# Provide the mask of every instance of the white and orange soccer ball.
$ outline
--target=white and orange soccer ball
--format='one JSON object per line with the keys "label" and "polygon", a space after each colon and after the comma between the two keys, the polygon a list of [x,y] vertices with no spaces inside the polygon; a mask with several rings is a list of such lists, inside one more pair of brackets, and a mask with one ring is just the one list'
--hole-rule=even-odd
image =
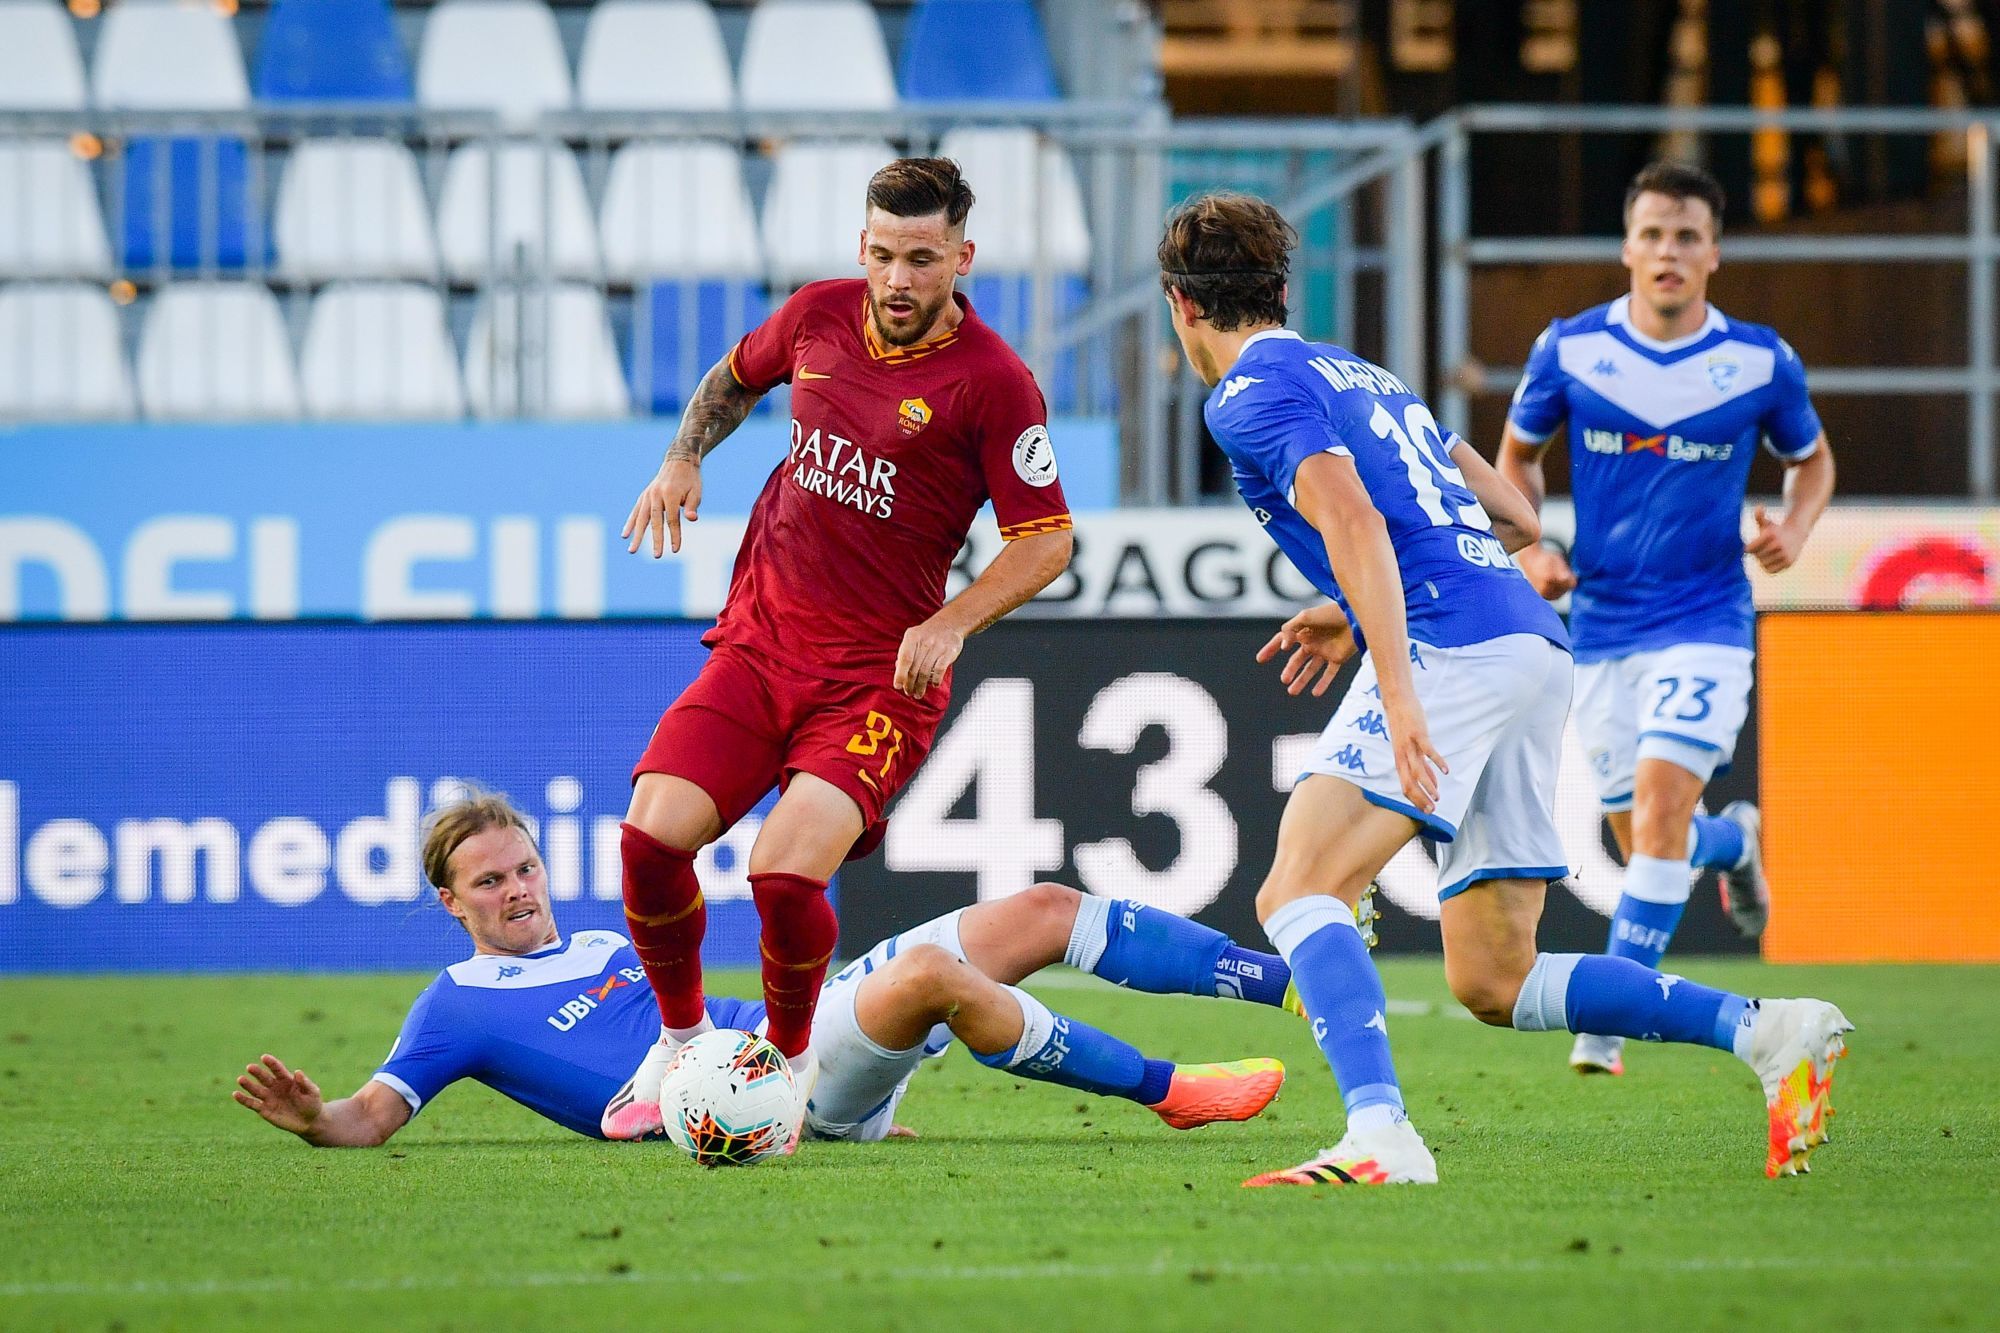
{"label": "white and orange soccer ball", "polygon": [[695,1162],[707,1167],[752,1165],[785,1152],[792,1146],[802,1118],[801,1099],[788,1062],[779,1050],[762,1036],[738,1030],[721,1029],[699,1035],[682,1046],[664,1076],[660,1101],[666,1136]]}

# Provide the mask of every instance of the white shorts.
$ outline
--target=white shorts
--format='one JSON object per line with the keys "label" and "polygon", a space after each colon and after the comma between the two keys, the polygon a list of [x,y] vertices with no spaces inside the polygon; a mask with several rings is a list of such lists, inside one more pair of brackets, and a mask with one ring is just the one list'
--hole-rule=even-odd
{"label": "white shorts", "polygon": [[920,944],[937,945],[962,961],[965,957],[959,937],[959,910],[940,917],[879,943],[826,982],[821,991],[812,1027],[811,1044],[819,1064],[817,1083],[807,1109],[806,1128],[811,1137],[871,1143],[886,1138],[909,1081],[925,1057],[941,1054],[954,1038],[948,1028],[940,1023],[923,1043],[903,1052],[884,1048],[862,1033],[855,1012],[856,996],[864,978],[910,947]]}
{"label": "white shorts", "polygon": [[1600,799],[1605,811],[1625,811],[1632,807],[1636,762],[1644,758],[1664,758],[1705,781],[1730,766],[1740,730],[1747,716],[1754,661],[1753,651],[1728,645],[1688,643],[1577,666],[1576,705],[1578,732],[1588,755]]}
{"label": "white shorts", "polygon": [[1438,780],[1439,796],[1434,813],[1422,814],[1404,797],[1382,711],[1372,654],[1366,657],[1332,721],[1328,725],[1303,771],[1341,778],[1360,788],[1371,803],[1409,815],[1438,845],[1438,897],[1446,900],[1483,879],[1559,879],[1570,872],[1553,816],[1560,750],[1570,700],[1572,663],[1567,651],[1538,635],[1516,634],[1451,649],[1413,643],[1412,675],[1433,745],[1451,769]]}

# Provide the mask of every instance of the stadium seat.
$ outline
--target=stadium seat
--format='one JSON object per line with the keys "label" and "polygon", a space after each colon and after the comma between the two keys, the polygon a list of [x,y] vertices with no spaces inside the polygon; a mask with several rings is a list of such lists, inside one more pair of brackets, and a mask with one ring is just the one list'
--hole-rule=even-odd
{"label": "stadium seat", "polygon": [[743,107],[753,110],[868,110],[894,108],[897,98],[881,28],[873,9],[861,0],[762,0],[751,13],[744,45],[740,82]]}
{"label": "stadium seat", "polygon": [[248,106],[249,92],[242,54],[229,19],[217,7],[185,5],[147,0],[122,0],[106,10],[94,52],[92,80],[96,105],[106,108],[191,110],[231,110]]}
{"label": "stadium seat", "polygon": [[464,416],[464,400],[456,357],[447,329],[442,300],[434,289],[410,283],[337,283],[323,290],[313,302],[300,355],[300,377],[307,414],[320,419],[454,419]]}
{"label": "stadium seat", "polygon": [[477,282],[488,277],[489,239],[497,239],[498,253],[492,268],[498,273],[513,272],[518,255],[524,259],[523,272],[539,273],[545,261],[553,275],[594,279],[598,270],[597,236],[577,159],[561,143],[551,143],[547,151],[537,142],[510,142],[499,145],[499,187],[496,200],[490,187],[490,153],[486,144],[467,144],[453,151],[446,168],[438,209],[439,246],[447,275],[456,282]]}
{"label": "stadium seat", "polygon": [[[1029,274],[984,274],[984,249],[976,251],[973,276],[961,286],[980,318],[1002,336],[1025,359],[1034,353],[1037,279]],[[1109,344],[1100,338],[1082,349],[1073,346],[1055,353],[1050,363],[1041,368],[1040,383],[1051,410],[1059,413],[1075,411],[1081,406],[1081,366],[1086,355],[1095,375],[1093,399],[1100,405],[1115,400],[1115,386],[1110,375]],[[1076,317],[1088,302],[1088,285],[1080,274],[1052,276],[1043,292],[1048,305],[1048,326],[1052,332]]]}
{"label": "stadium seat", "polygon": [[0,141],[0,259],[0,274],[37,278],[110,278],[112,270],[110,251],[97,197],[86,165],[64,140]]}
{"label": "stadium seat", "polygon": [[280,274],[295,281],[318,281],[354,277],[433,277],[437,271],[436,247],[415,158],[401,142],[364,139],[321,139],[301,141],[292,154],[278,189],[274,225]]}
{"label": "stadium seat", "polygon": [[1022,128],[959,128],[946,133],[939,145],[939,154],[958,160],[977,198],[966,233],[976,244],[976,269],[985,274],[1048,271],[1061,274],[1077,273],[1089,266],[1090,242],[1079,183],[1066,153],[1056,144],[1042,142],[1033,130]]}
{"label": "stadium seat", "polygon": [[734,80],[716,16],[706,0],[602,0],[592,8],[583,41],[577,76],[577,105],[591,109],[728,110],[735,102]]}
{"label": "stadium seat", "polygon": [[1042,25],[1031,0],[919,0],[909,15],[903,38],[900,78],[901,95],[908,101],[1049,101],[1060,97]]}
{"label": "stadium seat", "polygon": [[277,0],[269,13],[260,41],[254,78],[255,96],[264,101],[368,101],[409,102],[413,96],[409,59],[398,36],[389,0]]}
{"label": "stadium seat", "polygon": [[159,420],[290,420],[301,416],[301,402],[289,341],[276,297],[261,283],[187,282],[167,285],[154,298],[145,316],[138,347],[137,374],[140,401],[147,417]]}
{"label": "stadium seat", "polygon": [[261,266],[269,261],[269,240],[260,206],[250,187],[247,147],[240,138],[209,137],[134,138],[123,145],[119,227],[122,262],[128,268],[224,269],[238,270],[253,262]]}
{"label": "stadium seat", "polygon": [[754,216],[737,149],[726,144],[633,141],[620,148],[611,159],[600,217],[606,275],[612,282],[631,283],[666,275],[756,277],[764,272]]}
{"label": "stadium seat", "polygon": [[498,292],[482,300],[475,312],[465,360],[465,383],[472,410],[482,417],[528,416],[562,418],[623,417],[631,410],[602,296],[595,287],[576,282]]}
{"label": "stadium seat", "polygon": [[571,107],[573,100],[571,76],[554,15],[542,0],[443,0],[431,12],[425,28],[417,75],[417,101],[428,108],[494,110],[512,125],[530,124],[541,111]]}
{"label": "stadium seat", "polygon": [[[769,302],[761,288],[743,282],[709,281],[660,282],[641,289],[634,299],[629,365],[634,396],[642,410],[658,414],[677,414],[702,376],[729,352],[741,337],[769,317]],[[773,399],[766,397],[755,410],[767,411]]]}
{"label": "stadium seat", "polygon": [[761,221],[764,245],[774,287],[791,288],[823,277],[859,277],[858,240],[865,215],[865,194],[872,174],[897,156],[887,143],[879,141],[798,141],[783,145],[777,152]]}
{"label": "stadium seat", "polygon": [[69,16],[55,0],[0,0],[0,109],[13,110],[33,109],[42,110],[78,109],[88,104],[83,65]]}
{"label": "stadium seat", "polygon": [[121,420],[134,416],[134,394],[121,340],[118,313],[102,286],[82,283],[23,283],[0,288],[0,421]]}

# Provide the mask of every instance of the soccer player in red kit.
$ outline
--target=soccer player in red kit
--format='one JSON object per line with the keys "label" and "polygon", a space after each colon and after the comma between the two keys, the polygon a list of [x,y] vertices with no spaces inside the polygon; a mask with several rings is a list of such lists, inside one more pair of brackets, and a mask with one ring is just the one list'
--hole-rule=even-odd
{"label": "soccer player in red kit", "polygon": [[[631,1140],[658,1130],[660,1080],[680,1044],[706,1029],[700,957],[706,913],[692,858],[778,785],[783,792],[752,847],[748,872],[759,914],[768,1032],[809,1092],[819,1071],[807,1046],[816,1002],[839,929],[824,888],[843,860],[869,852],[881,839],[887,804],[927,753],[948,699],[952,667],[966,639],[1034,596],[1066,567],[1073,542],[1040,392],[1025,365],[953,289],[974,261],[964,225],[974,197],[953,161],[907,158],[884,167],[870,182],[859,257],[866,278],[808,284],[708,373],[692,397],[659,473],[641,494],[624,529],[635,552],[649,535],[656,559],[698,513],[702,461],[776,384],[792,384],[791,449],[755,501],[706,665],[664,715],[638,765],[622,838],[624,904],[631,937],[662,1008],[662,1037],[602,1117],[606,1137]],[[987,570],[947,603],[946,577],[978,510],[990,497],[1006,545]]]}

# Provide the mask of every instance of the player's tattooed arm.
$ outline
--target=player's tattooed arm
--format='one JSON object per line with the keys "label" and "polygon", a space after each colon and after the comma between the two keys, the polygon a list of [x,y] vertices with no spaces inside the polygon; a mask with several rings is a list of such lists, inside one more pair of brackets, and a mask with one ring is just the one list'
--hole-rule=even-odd
{"label": "player's tattooed arm", "polygon": [[661,558],[669,545],[676,554],[681,548],[681,522],[696,522],[702,491],[700,468],[702,460],[746,418],[763,395],[740,384],[725,357],[706,374],[691,397],[674,440],[655,478],[642,490],[620,535],[629,538],[628,553],[636,553],[650,533],[653,558]]}
{"label": "player's tattooed arm", "polygon": [[763,395],[747,388],[738,382],[726,356],[709,370],[690,397],[674,440],[667,452],[667,461],[684,461],[697,465],[746,419]]}

